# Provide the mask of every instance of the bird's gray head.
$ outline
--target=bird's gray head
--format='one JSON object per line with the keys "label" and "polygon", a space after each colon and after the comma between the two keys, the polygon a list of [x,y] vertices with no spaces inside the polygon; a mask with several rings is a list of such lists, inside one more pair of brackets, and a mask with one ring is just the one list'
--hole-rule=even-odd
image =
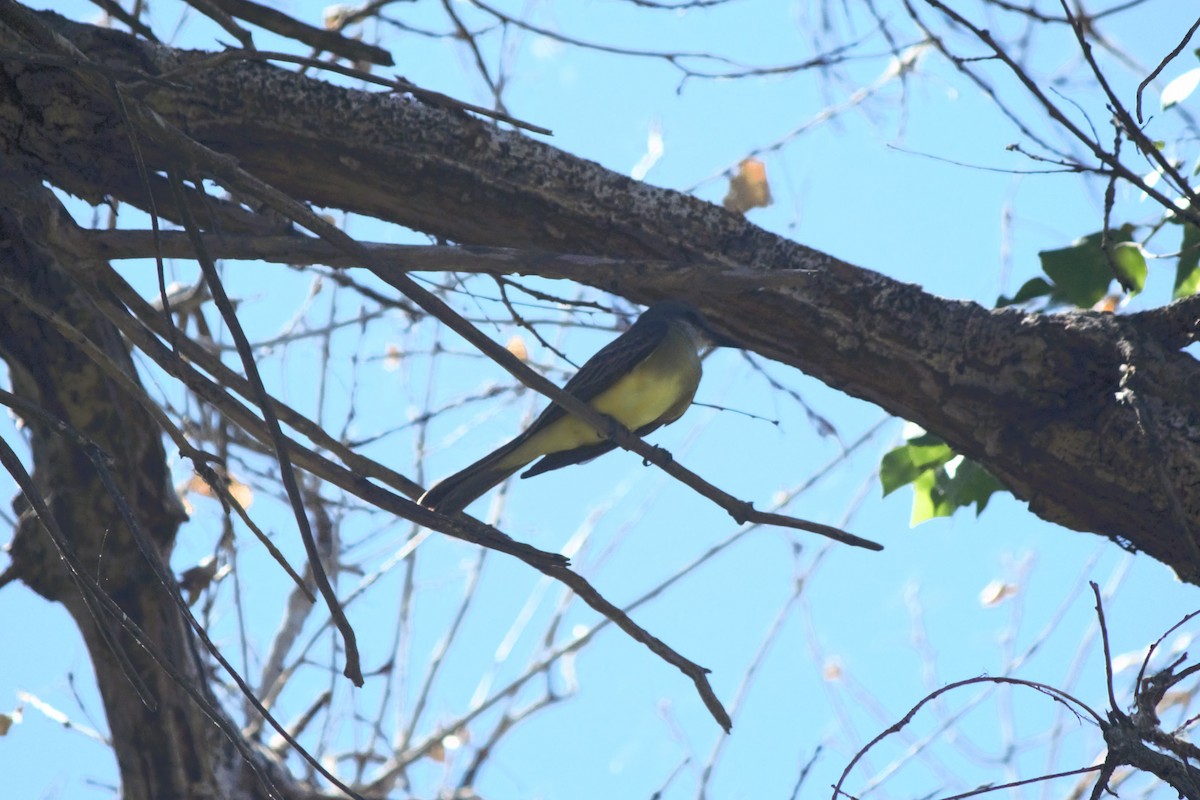
{"label": "bird's gray head", "polygon": [[732,341],[714,331],[697,309],[684,301],[674,300],[666,300],[650,305],[639,318],[638,322],[674,321],[685,324],[698,347],[705,345],[719,346],[734,346]]}

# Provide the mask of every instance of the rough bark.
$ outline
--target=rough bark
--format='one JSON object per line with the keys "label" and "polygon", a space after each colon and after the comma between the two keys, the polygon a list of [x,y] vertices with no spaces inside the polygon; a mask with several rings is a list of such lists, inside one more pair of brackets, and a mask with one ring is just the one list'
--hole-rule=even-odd
{"label": "rough bark", "polygon": [[[762,231],[743,219],[694,198],[638,183],[521,135],[505,132],[456,111],[393,95],[349,90],[254,61],[212,60],[213,54],[178,51],[41,13],[38,17],[123,84],[127,103],[143,102],[173,126],[294,197],[395,222],[458,242],[657,260],[665,264],[599,267],[571,277],[642,302],[670,295],[689,299],[747,348],[805,371],[833,386],[919,423],[988,468],[1037,514],[1063,526],[1113,537],[1171,566],[1185,581],[1200,582],[1200,447],[1196,362],[1180,349],[1192,341],[1199,314],[1194,298],[1157,311],[1127,316],[1087,313],[1032,315],[947,300]],[[148,207],[118,104],[79,76],[96,72],[7,60],[0,91],[0,141],[7,159],[92,202],[111,197]],[[203,211],[219,230],[280,229],[229,204]],[[150,174],[174,165],[171,149],[142,135],[138,142]],[[0,48],[39,51],[15,26],[0,27]],[[169,76],[170,84],[131,81],[132,71]],[[159,198],[158,212],[171,217],[170,204]]]}
{"label": "rough bark", "polygon": [[[181,680],[213,705],[196,640],[173,604],[174,584],[160,580],[180,520],[156,426],[93,361],[20,298],[31,298],[62,316],[133,376],[127,345],[93,309],[53,222],[60,212],[41,180],[97,203],[117,199],[174,219],[173,203],[156,171],[182,167],[178,148],[141,130],[133,136],[150,175],[140,177],[123,105],[150,108],[169,124],[295,198],[391,221],[459,243],[597,255],[628,261],[542,259],[532,252],[513,270],[576,280],[644,302],[669,295],[689,299],[742,345],[923,425],[986,466],[1039,515],[1067,527],[1113,537],[1171,566],[1183,579],[1200,584],[1200,447],[1200,372],[1183,347],[1192,342],[1200,315],[1196,299],[1139,315],[1032,315],[946,300],[759,230],[744,219],[687,196],[637,183],[527,137],[501,131],[449,107],[436,107],[410,98],[348,90],[260,63],[179,51],[41,13],[31,24],[11,0],[0,4],[0,327],[0,354],[9,366],[15,391],[105,450],[122,493],[151,542],[160,570],[152,569],[79,444],[36,415],[26,414],[36,482],[82,563],[176,674],[168,675],[113,617],[90,610],[43,529],[25,512],[12,544],[13,573],[45,597],[65,605],[85,635],[106,707],[126,798],[263,797],[266,788],[237,748],[180,688]],[[289,226],[271,211],[192,197],[192,214],[220,233],[286,234]],[[285,797],[305,795],[270,759],[254,757]],[[143,704],[136,683],[144,684],[155,705]],[[41,25],[58,32],[64,42],[47,39]]]}
{"label": "rough bark", "polygon": [[[130,355],[118,332],[93,309],[73,276],[37,243],[49,239],[45,221],[56,217],[55,200],[47,189],[5,171],[0,186],[7,201],[0,212],[0,322],[0,353],[9,367],[14,393],[47,414],[20,413],[28,429],[35,483],[79,563],[84,580],[91,581],[141,630],[139,642],[114,614],[90,605],[23,495],[15,502],[21,518],[10,547],[11,573],[48,600],[63,604],[81,630],[98,680],[126,800],[169,798],[267,797],[265,785],[208,715],[219,712],[194,640],[171,596],[178,591],[165,566],[183,513],[170,482],[161,436],[155,424],[93,360],[19,298],[32,297],[97,345],[129,376],[136,375]],[[78,440],[82,435],[108,457],[108,470],[148,542],[149,552],[141,550],[97,467]],[[188,694],[185,685],[208,701],[207,714]],[[275,787],[293,787],[276,772]],[[261,758],[259,769],[276,770]]]}

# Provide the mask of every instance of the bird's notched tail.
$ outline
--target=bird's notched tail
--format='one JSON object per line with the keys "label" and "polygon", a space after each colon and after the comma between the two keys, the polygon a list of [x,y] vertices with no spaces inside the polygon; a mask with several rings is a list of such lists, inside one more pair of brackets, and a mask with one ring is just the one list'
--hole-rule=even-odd
{"label": "bird's notched tail", "polygon": [[417,503],[433,510],[446,514],[456,513],[524,466],[529,461],[517,462],[507,458],[520,444],[521,436],[505,445],[464,469],[440,481],[422,495]]}
{"label": "bird's notched tail", "polygon": [[[679,418],[690,406],[701,377],[700,351],[709,345],[727,343],[711,334],[697,311],[683,302],[667,301],[649,307],[630,329],[596,353],[565,386],[564,390],[642,436]],[[586,461],[612,449],[617,445],[552,402],[522,434],[465,469],[439,482],[422,496],[418,503],[441,513],[455,513],[538,457],[543,459],[521,477],[525,477]]]}

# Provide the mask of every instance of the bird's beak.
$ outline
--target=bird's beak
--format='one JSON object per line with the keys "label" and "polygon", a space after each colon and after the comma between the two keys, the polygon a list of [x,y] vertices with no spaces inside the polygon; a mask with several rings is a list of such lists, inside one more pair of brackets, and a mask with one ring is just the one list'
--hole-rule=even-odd
{"label": "bird's beak", "polygon": [[707,320],[704,320],[701,331],[712,347],[739,347],[739,343],[725,335],[721,334],[714,330]]}
{"label": "bird's beak", "polygon": [[713,347],[740,347],[739,343],[728,337],[718,334],[710,329],[706,332]]}

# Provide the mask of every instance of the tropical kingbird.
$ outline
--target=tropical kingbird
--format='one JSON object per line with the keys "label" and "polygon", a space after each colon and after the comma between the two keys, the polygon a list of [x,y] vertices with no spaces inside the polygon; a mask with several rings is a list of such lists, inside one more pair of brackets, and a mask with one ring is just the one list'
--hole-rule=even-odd
{"label": "tropical kingbird", "polygon": [[[566,384],[563,389],[641,436],[678,419],[691,404],[701,377],[701,350],[718,342],[697,311],[685,303],[667,300],[647,308],[630,329],[596,353]],[[475,463],[435,485],[420,498],[419,504],[446,514],[460,511],[484,493],[535,459],[542,460],[520,475],[524,478],[588,460],[614,449],[617,444],[552,402],[523,433]]]}

